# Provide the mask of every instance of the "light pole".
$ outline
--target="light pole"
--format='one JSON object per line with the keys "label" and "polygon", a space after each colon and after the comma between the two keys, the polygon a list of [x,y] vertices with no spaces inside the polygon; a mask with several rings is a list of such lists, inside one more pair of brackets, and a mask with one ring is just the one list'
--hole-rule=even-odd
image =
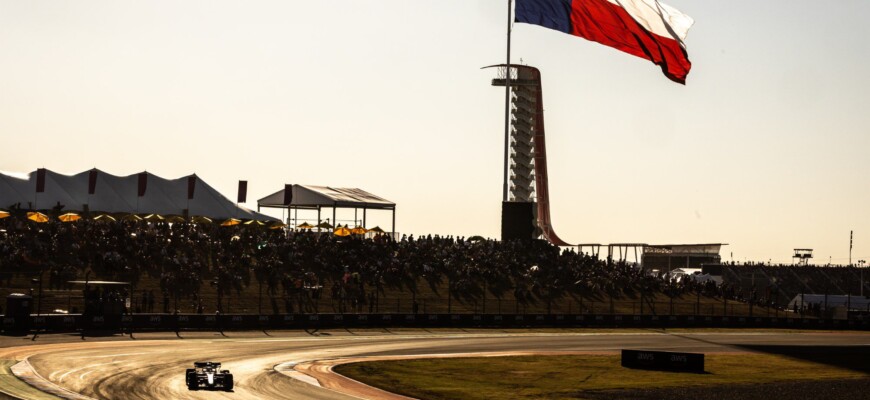
{"label": "light pole", "polygon": [[216,279],[210,282],[212,287],[213,286],[216,290],[217,298],[217,304],[216,311],[220,312],[222,308],[222,296],[221,289],[219,285],[219,281]]}
{"label": "light pole", "polygon": [[41,314],[41,310],[42,290],[42,277],[45,271],[41,271],[38,278],[35,278],[31,279],[31,283],[39,285],[38,290],[37,315],[38,318]]}
{"label": "light pole", "polygon": [[866,262],[865,260],[858,260],[858,262],[860,269],[860,295],[864,297],[864,286],[863,273]]}
{"label": "light pole", "polygon": [[[37,312],[37,320],[39,320],[41,316],[41,311],[42,289],[42,276],[45,270],[40,271],[39,278],[35,278],[31,279],[31,283],[38,283],[39,285],[38,293]],[[31,340],[35,341],[38,335],[38,329],[37,327],[36,332]]]}

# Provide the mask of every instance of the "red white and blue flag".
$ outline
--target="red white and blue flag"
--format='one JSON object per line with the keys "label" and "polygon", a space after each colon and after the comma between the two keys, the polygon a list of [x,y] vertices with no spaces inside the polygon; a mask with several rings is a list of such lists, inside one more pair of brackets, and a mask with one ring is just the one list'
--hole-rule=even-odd
{"label": "red white and blue flag", "polygon": [[667,77],[676,82],[684,84],[691,67],[684,42],[689,29],[694,22],[692,18],[669,6],[654,0],[516,0],[515,21],[538,25],[587,39],[651,61],[660,66]]}

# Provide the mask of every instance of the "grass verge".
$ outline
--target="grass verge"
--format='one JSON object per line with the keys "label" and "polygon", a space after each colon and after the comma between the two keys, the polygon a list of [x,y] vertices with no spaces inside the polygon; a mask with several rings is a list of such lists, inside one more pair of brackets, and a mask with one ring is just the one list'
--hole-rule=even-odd
{"label": "grass verge", "polygon": [[706,374],[677,373],[628,369],[621,367],[618,355],[527,356],[405,360],[356,363],[336,366],[336,372],[362,382],[388,391],[422,399],[582,399],[584,391],[663,388],[695,386],[713,386],[737,384],[758,384],[770,382],[867,378],[868,374],[849,369],[825,365],[769,354],[713,354],[706,357]]}

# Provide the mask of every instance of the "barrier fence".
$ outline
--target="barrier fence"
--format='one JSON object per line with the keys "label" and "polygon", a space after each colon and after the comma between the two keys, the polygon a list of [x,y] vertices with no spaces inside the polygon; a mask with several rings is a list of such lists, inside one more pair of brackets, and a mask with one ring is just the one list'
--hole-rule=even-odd
{"label": "barrier fence", "polygon": [[870,330],[870,317],[861,315],[848,320],[819,318],[769,317],[679,316],[591,314],[301,314],[267,315],[237,314],[233,315],[173,314],[136,314],[108,316],[52,315],[21,317],[2,317],[2,329],[5,334],[18,334],[34,332],[74,332],[101,331],[127,332],[156,331],[200,331],[306,329],[407,327],[412,328],[470,328],[474,327],[491,328],[564,327],[591,328],[769,328],[792,329],[855,330]]}
{"label": "barrier fence", "polygon": [[[842,317],[847,313],[870,312],[870,304],[854,303],[847,307],[841,305],[828,307],[822,302],[806,309],[790,308],[781,303],[751,302],[718,296],[712,297],[695,294],[687,294],[670,298],[661,293],[646,296],[636,293],[632,296],[609,296],[599,293],[588,296],[564,296],[550,300],[540,299],[525,302],[517,301],[509,294],[503,298],[483,297],[472,299],[461,299],[421,289],[425,294],[398,293],[394,291],[384,294],[373,291],[359,298],[335,298],[321,291],[317,296],[305,291],[283,296],[270,296],[255,285],[245,292],[221,296],[205,290],[196,300],[188,298],[175,298],[150,290],[150,297],[145,296],[146,290],[137,290],[123,300],[128,311],[135,314],[144,313],[214,313],[217,309],[226,314],[263,314],[364,313],[479,314],[612,314],[724,316],[761,316],[782,317],[797,312],[805,316],[829,318]],[[33,290],[29,312],[35,314],[81,314],[87,309],[83,295],[74,290]],[[13,290],[0,288],[0,295]],[[16,313],[10,308],[6,314]]]}

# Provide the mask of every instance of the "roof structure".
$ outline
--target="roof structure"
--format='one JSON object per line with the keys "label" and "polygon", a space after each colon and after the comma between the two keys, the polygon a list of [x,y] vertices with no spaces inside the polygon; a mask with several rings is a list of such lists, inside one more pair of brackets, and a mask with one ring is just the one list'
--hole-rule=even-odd
{"label": "roof structure", "polygon": [[[307,208],[329,207],[394,210],[397,204],[358,188],[336,188],[323,186],[303,185],[292,185],[292,199],[289,207],[302,209]],[[284,204],[285,190],[283,189],[270,195],[258,200],[258,207],[285,208],[289,206]]]}
{"label": "roof structure", "polygon": [[[22,209],[48,210],[54,208],[58,203],[64,206],[64,210],[83,211],[86,204],[91,212],[181,215],[187,210],[189,216],[203,216],[215,219],[237,218],[270,221],[277,219],[237,205],[194,174],[176,179],[166,179],[147,172],[125,176],[118,176],[94,169],[73,175],[66,175],[46,170],[44,192],[36,193],[37,171],[31,172],[26,178],[0,172],[0,207],[4,208],[19,204]],[[146,182],[144,195],[139,196],[141,175]],[[189,183],[193,181],[193,197],[188,199]]]}

